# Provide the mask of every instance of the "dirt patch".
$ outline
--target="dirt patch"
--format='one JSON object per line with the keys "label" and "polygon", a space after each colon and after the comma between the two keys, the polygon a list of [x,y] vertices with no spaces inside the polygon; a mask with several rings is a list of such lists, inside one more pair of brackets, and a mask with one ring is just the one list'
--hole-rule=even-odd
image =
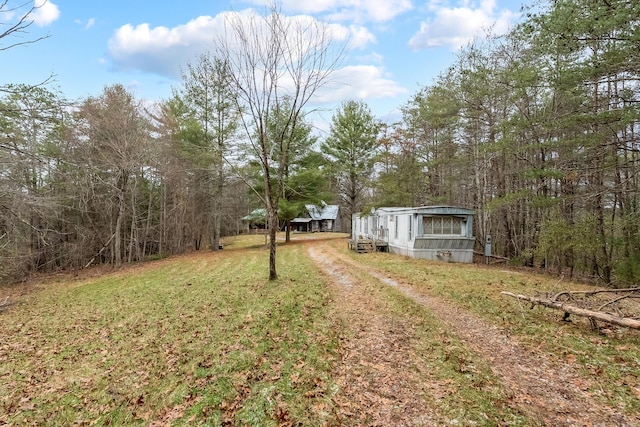
{"label": "dirt patch", "polygon": [[[350,276],[346,271],[364,271],[379,281],[395,288],[433,313],[447,325],[449,332],[456,335],[470,348],[483,358],[511,395],[508,405],[549,426],[631,426],[640,424],[640,419],[628,419],[614,408],[602,406],[589,392],[593,380],[582,375],[572,363],[554,361],[540,351],[536,351],[525,347],[499,327],[489,324],[471,313],[442,299],[428,295],[406,283],[363,265],[339,253],[324,243],[309,249],[313,259],[336,282],[344,297],[340,302],[344,311],[359,310],[358,327],[363,328],[361,334],[355,336],[353,342],[346,342],[348,351],[343,360],[343,370],[350,371],[353,365],[376,365],[386,358],[395,358],[391,349],[399,348],[402,353],[402,336],[390,330],[390,325],[374,311],[365,307],[371,304],[371,299]],[[408,397],[406,393],[397,395],[389,394],[385,400],[368,399],[369,404],[379,405],[377,410],[370,408],[374,420],[394,421],[396,425],[414,425],[421,410],[428,415],[418,425],[437,425],[434,414],[423,404],[415,406],[411,415],[399,419],[379,418],[393,414],[388,410],[396,405],[404,406]],[[412,384],[410,377],[404,385],[419,390],[429,388],[419,384]],[[359,398],[358,391],[346,384],[346,394],[353,393],[353,398]],[[367,385],[375,390],[381,383],[375,380]],[[357,371],[351,383],[360,381]]]}
{"label": "dirt patch", "polygon": [[333,399],[339,410],[337,417],[341,425],[392,426],[408,426],[441,425],[421,395],[422,387],[415,375],[416,370],[409,356],[413,331],[413,326],[396,318],[390,318],[365,288],[327,253],[328,246],[315,244],[308,249],[310,255],[326,274],[334,286],[337,297],[340,320],[348,325],[352,335],[343,338],[341,349],[341,363],[337,369],[336,376],[340,392]]}

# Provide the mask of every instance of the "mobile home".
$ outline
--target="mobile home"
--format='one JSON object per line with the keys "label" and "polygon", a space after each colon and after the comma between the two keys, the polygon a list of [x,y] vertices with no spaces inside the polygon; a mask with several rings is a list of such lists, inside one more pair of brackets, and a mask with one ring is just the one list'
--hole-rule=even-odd
{"label": "mobile home", "polygon": [[359,241],[373,241],[373,247],[385,247],[388,252],[418,258],[456,262],[468,263],[472,262],[475,239],[473,235],[473,211],[464,208],[447,206],[425,206],[421,207],[386,207],[377,209],[366,215],[354,214],[352,218],[352,240],[356,248]]}

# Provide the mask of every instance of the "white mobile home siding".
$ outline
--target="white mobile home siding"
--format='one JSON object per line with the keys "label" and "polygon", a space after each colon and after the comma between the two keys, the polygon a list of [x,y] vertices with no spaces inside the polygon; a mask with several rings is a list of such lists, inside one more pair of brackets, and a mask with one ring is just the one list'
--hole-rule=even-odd
{"label": "white mobile home siding", "polygon": [[473,235],[473,211],[464,208],[444,206],[426,206],[414,208],[380,208],[369,215],[354,215],[352,240],[370,239],[387,242],[388,252],[417,258],[468,263],[473,261],[473,249],[475,242]]}

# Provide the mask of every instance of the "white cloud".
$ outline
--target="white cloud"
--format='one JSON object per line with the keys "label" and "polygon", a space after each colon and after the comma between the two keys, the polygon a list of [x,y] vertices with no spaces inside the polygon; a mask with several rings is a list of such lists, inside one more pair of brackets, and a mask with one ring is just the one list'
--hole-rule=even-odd
{"label": "white cloud", "polygon": [[90,18],[86,23],[83,21],[79,19],[74,20],[74,23],[78,25],[83,26],[85,30],[87,30],[94,26],[96,21],[95,18]]}
{"label": "white cloud", "polygon": [[[283,11],[292,11],[311,14],[318,14],[335,8],[337,3],[342,2],[339,0],[320,0],[310,1],[288,0],[281,0],[278,4]],[[271,8],[273,4],[273,0],[245,0],[244,3],[267,8]]]}
{"label": "white cloud", "polygon": [[344,67],[335,71],[332,75],[329,83],[321,88],[314,100],[314,104],[327,104],[340,102],[349,99],[362,99],[391,98],[401,94],[408,93],[407,89],[401,86],[396,82],[386,76],[383,68],[370,65],[355,65]]}
{"label": "white cloud", "polygon": [[[319,90],[312,101],[313,113],[313,123],[316,134],[326,136],[330,132],[331,117],[342,101],[350,100],[362,100],[371,106],[377,103],[384,105],[383,110],[387,111],[389,100],[408,93],[408,89],[400,85],[389,76],[387,76],[383,68],[370,65],[352,65],[337,70],[332,74],[330,82]],[[392,113],[387,113],[379,118],[389,122],[398,121],[398,114]]]}
{"label": "white cloud", "polygon": [[518,13],[505,9],[496,11],[496,0],[483,0],[479,3],[468,0],[463,0],[461,5],[457,7],[451,7],[449,3],[437,0],[431,3],[430,8],[435,16],[421,23],[420,30],[409,40],[409,47],[415,50],[426,48],[444,46],[457,49],[469,42],[476,36],[481,35],[490,30],[492,34],[502,34],[507,32],[511,23],[516,19]]}
{"label": "white cloud", "polygon": [[[175,78],[180,77],[180,69],[196,59],[199,54],[215,49],[215,40],[224,35],[224,28],[230,21],[255,19],[258,15],[252,9],[239,12],[223,12],[215,17],[201,16],[186,23],[172,28],[162,27],[152,27],[148,24],[125,25],[117,29],[109,42],[108,50],[112,65],[120,70],[155,74]],[[349,65],[334,71],[329,82],[318,90],[311,102],[316,106],[324,106],[341,102],[346,99],[379,99],[390,98],[409,92],[389,76],[381,65],[382,57],[378,54],[365,52],[358,58],[362,65]],[[359,26],[345,26],[334,22],[327,27],[332,39],[339,43],[349,43],[348,49],[361,49],[375,42],[375,37],[366,28]],[[310,28],[319,21],[308,15],[300,15],[286,18],[294,25],[299,25],[303,28]],[[281,83],[286,91],[287,82],[284,78]]]}
{"label": "white cloud", "polygon": [[109,41],[108,46],[109,55],[117,68],[126,71],[144,71],[177,78],[180,74],[180,67],[184,67],[199,54],[211,49],[216,31],[224,25],[224,17],[219,14],[216,18],[202,16],[190,21],[186,24],[171,28],[161,26],[153,28],[145,23],[134,26],[129,24],[120,27]]}
{"label": "white cloud", "polygon": [[353,25],[349,27],[350,36],[350,47],[355,49],[358,48],[363,48],[368,45],[376,42],[375,36],[366,28],[359,26]]}
{"label": "white cloud", "polygon": [[[376,43],[375,35],[369,31],[366,27],[356,25],[352,25],[348,27],[335,23],[327,25],[327,28],[336,41],[344,42],[348,42],[348,49],[363,49],[368,45]],[[303,18],[314,21],[314,18],[308,16]]]}
{"label": "white cloud", "polygon": [[41,26],[46,26],[57,20],[60,16],[60,12],[57,5],[56,5],[50,0],[34,0],[34,10],[32,14],[31,13],[31,18],[36,25]]}
{"label": "white cloud", "polygon": [[410,0],[343,0],[335,12],[329,15],[330,19],[338,21],[371,22],[379,23],[389,21],[401,14],[411,10],[413,6]]}
{"label": "white cloud", "polygon": [[[144,71],[175,78],[180,76],[180,68],[195,60],[199,54],[213,50],[215,40],[225,34],[224,29],[230,20],[249,20],[257,18],[255,11],[246,10],[241,12],[222,12],[214,17],[202,16],[192,20],[185,24],[170,28],[160,26],[152,28],[145,23],[134,26],[129,24],[120,27],[109,41],[108,51],[115,67],[125,71]],[[347,27],[337,24],[330,24],[328,29],[333,39],[339,42],[349,42],[349,48],[362,48],[368,44],[375,42],[375,38],[366,28],[355,26]],[[287,18],[296,25],[310,29],[316,21],[310,16],[301,15]]]}
{"label": "white cloud", "polygon": [[[412,9],[413,7],[411,0],[317,0],[311,1],[289,0],[281,0],[283,10],[312,14],[326,14],[332,21],[351,21],[359,23],[370,22],[385,22],[391,20],[397,16]],[[272,0],[247,0],[251,4],[269,7],[273,3]]]}

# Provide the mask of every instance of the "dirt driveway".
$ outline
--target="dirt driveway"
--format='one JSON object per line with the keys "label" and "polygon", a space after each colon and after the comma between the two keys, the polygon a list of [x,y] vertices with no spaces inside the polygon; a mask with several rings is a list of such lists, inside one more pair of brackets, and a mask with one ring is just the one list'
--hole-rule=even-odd
{"label": "dirt driveway", "polygon": [[335,288],[338,313],[350,330],[350,336],[344,338],[341,364],[338,375],[341,393],[334,399],[339,407],[343,425],[404,426],[473,425],[465,420],[447,418],[437,406],[437,396],[447,392],[447,384],[440,382],[425,383],[420,358],[415,355],[410,344],[415,328],[407,319],[391,315],[384,308],[384,302],[371,288],[382,284],[393,287],[422,306],[441,320],[449,333],[457,337],[486,363],[508,394],[508,407],[539,425],[554,426],[640,426],[640,419],[627,419],[614,408],[604,406],[594,401],[585,391],[591,386],[591,379],[581,375],[572,365],[556,363],[540,352],[524,347],[497,326],[489,324],[475,315],[449,302],[423,293],[412,286],[367,267],[339,253],[326,242],[317,242],[308,246],[308,252]]}

